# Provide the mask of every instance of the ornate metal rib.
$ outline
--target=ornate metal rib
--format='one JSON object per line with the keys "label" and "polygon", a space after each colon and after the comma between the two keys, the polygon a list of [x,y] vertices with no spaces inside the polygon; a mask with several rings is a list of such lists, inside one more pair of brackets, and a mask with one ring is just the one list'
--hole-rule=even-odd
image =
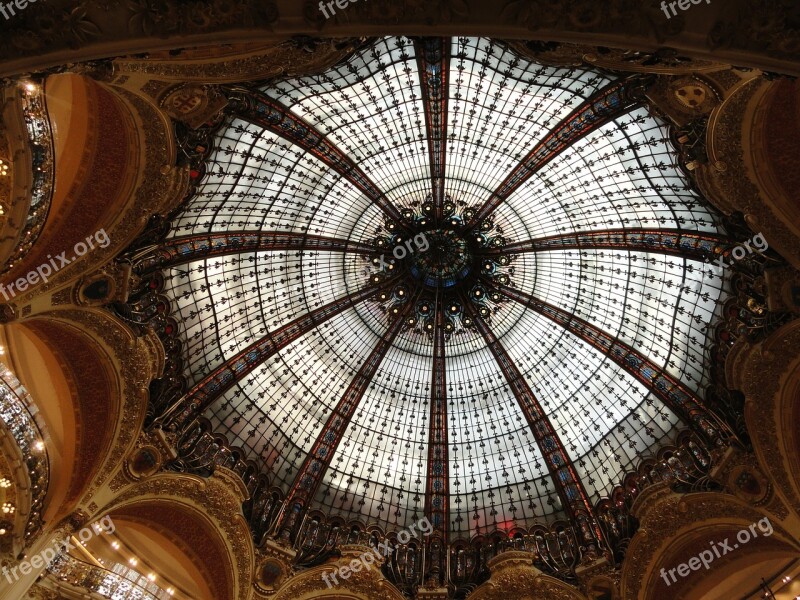
{"label": "ornate metal rib", "polygon": [[534,393],[500,341],[496,337],[478,313],[465,294],[462,299],[463,303],[501,370],[526,419],[545,460],[549,473],[566,512],[578,526],[583,537],[583,546],[593,552],[596,548],[605,546],[604,538],[597,522],[588,494],[576,472],[563,444]]}
{"label": "ornate metal rib", "polygon": [[653,252],[701,260],[711,257],[728,245],[727,236],[716,234],[697,234],[675,229],[663,230],[633,229],[614,229],[579,233],[573,233],[550,236],[510,244],[500,249],[489,249],[484,254],[491,255],[512,254],[573,249],[617,249],[631,251]]}
{"label": "ornate metal rib", "polygon": [[434,223],[441,223],[444,217],[444,210],[447,138],[449,58],[450,38],[422,38],[415,40],[414,45],[418,63],[427,131],[432,188]]}
{"label": "ornate metal rib", "polygon": [[469,231],[487,218],[526,181],[541,169],[566,148],[606,123],[628,111],[639,102],[629,91],[635,87],[635,77],[611,83],[584,102],[562,121],[526,155],[477,211],[468,223],[465,230]]}
{"label": "ornate metal rib", "polygon": [[390,202],[386,196],[352,159],[331,142],[311,124],[294,114],[283,104],[262,94],[247,90],[237,89],[231,92],[230,97],[238,116],[256,125],[263,127],[302,148],[349,181],[366,195],[388,217],[397,224],[403,223],[400,211]]}
{"label": "ornate metal rib", "polygon": [[449,530],[449,481],[447,403],[444,320],[444,307],[441,299],[436,306],[436,326],[434,331],[433,362],[431,381],[431,396],[428,447],[428,465],[425,504],[425,514],[430,516],[435,534],[440,536],[443,543],[447,545]]}
{"label": "ornate metal rib", "polygon": [[263,337],[226,361],[198,383],[174,404],[156,421],[180,429],[199,415],[237,381],[275,354],[299,338],[341,312],[394,285],[396,278],[390,278],[376,285],[370,285],[357,292],[351,293],[295,319]]}
{"label": "ornate metal rib", "polygon": [[491,282],[501,293],[558,324],[577,337],[606,354],[654,393],[664,404],[684,422],[709,439],[716,440],[722,435],[722,429],[728,429],[702,406],[702,400],[681,382],[677,380],[629,345],[611,336],[589,322],[529,294],[509,287]]}
{"label": "ornate metal rib", "polygon": [[137,270],[142,272],[155,268],[161,268],[187,263],[204,258],[238,254],[248,252],[261,252],[283,250],[298,250],[369,254],[379,252],[378,248],[370,244],[353,242],[345,239],[306,234],[267,231],[263,232],[253,231],[238,231],[215,234],[203,234],[179,237],[168,239],[151,255],[137,264]]}
{"label": "ornate metal rib", "polygon": [[327,420],[293,482],[285,504],[286,511],[281,518],[280,530],[286,537],[296,524],[296,520],[302,510],[314,496],[350,421],[356,409],[375,376],[386,354],[405,325],[404,320],[410,309],[415,305],[417,301],[408,301],[403,307],[363,363]]}

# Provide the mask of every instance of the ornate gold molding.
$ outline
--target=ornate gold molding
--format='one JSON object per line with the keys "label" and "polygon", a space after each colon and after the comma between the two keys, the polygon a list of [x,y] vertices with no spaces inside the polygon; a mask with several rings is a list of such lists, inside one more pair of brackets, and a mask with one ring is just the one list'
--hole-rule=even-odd
{"label": "ornate gold molding", "polygon": [[362,554],[371,550],[366,547],[352,546],[343,548],[341,557],[322,566],[312,568],[301,572],[288,579],[272,598],[276,600],[307,600],[318,597],[330,597],[335,594],[346,595],[364,600],[372,600],[377,597],[386,600],[403,600],[403,595],[388,581],[384,577],[376,564],[369,569],[362,568],[357,572],[352,572],[348,579],[337,578],[338,584],[330,588],[323,580],[323,575],[332,573],[340,567],[348,566]]}
{"label": "ornate gold molding", "polygon": [[709,163],[701,166],[695,171],[698,185],[706,197],[727,215],[738,210],[744,213],[748,226],[754,231],[763,233],[770,245],[795,266],[800,266],[800,241],[772,209],[765,193],[757,184],[758,179],[754,171],[755,165],[750,154],[752,115],[772,84],[761,76],[744,81],[730,91],[728,96],[709,118],[706,141]]}
{"label": "ornate gold molding", "polygon": [[246,600],[252,592],[251,584],[255,565],[255,553],[248,525],[242,513],[243,496],[235,475],[219,466],[213,476],[205,479],[192,475],[162,473],[130,485],[122,472],[118,473],[110,487],[118,492],[113,499],[102,508],[103,513],[112,513],[116,510],[149,500],[154,500],[184,504],[189,503],[194,509],[211,518],[215,528],[225,540],[226,551],[232,562],[231,578],[235,583],[235,588],[231,593],[234,598]]}
{"label": "ornate gold molding", "polygon": [[[659,492],[651,495],[647,504],[639,506],[640,527],[630,543],[621,572],[621,597],[630,600],[645,598],[658,577],[657,567],[679,538],[685,535],[696,535],[697,527],[702,524],[712,527],[710,519],[746,527],[764,517],[763,513],[729,494],[717,493],[700,493],[680,495],[663,486]],[[797,548],[797,544],[777,523],[773,523],[774,533],[780,540]]]}
{"label": "ornate gold molding", "polygon": [[491,573],[489,580],[481,585],[469,596],[470,600],[508,600],[509,595],[513,590],[516,594],[514,600],[533,600],[537,598],[546,598],[550,600],[585,600],[585,596],[573,587],[565,583],[543,573],[533,565],[534,555],[528,552],[518,551],[509,551],[492,558],[488,563]]}
{"label": "ornate gold molding", "polygon": [[165,96],[171,84],[191,82],[220,84],[306,75],[324,71],[349,56],[359,44],[358,39],[346,39],[310,40],[304,43],[288,41],[257,45],[249,44],[232,44],[223,51],[214,53],[197,49],[182,50],[178,56],[170,56],[166,53],[156,55],[144,60],[118,59],[113,62],[114,74],[119,78],[126,78],[126,88],[128,78],[142,80],[142,75],[147,76],[148,83],[142,87],[143,92],[160,101]]}
{"label": "ornate gold molding", "polygon": [[738,354],[733,385],[744,393],[746,398],[745,416],[752,439],[755,452],[764,468],[781,493],[787,500],[796,514],[800,517],[800,474],[787,467],[788,456],[795,450],[786,445],[782,422],[782,409],[786,408],[781,401],[784,387],[793,384],[786,378],[789,373],[797,373],[800,366],[800,319],[796,319],[777,330],[763,342]]}
{"label": "ornate gold molding", "polygon": [[145,0],[116,3],[105,0],[85,0],[76,5],[68,0],[52,0],[30,6],[7,23],[0,22],[0,57],[5,75],[110,56],[184,48],[283,40],[294,36],[357,37],[397,33],[416,35],[459,35],[479,33],[496,37],[579,43],[590,45],[648,50],[667,46],[695,58],[743,64],[776,71],[796,72],[800,45],[800,36],[788,7],[781,3],[732,0],[736,7],[721,2],[693,8],[698,18],[688,18],[682,14],[667,18],[657,3],[632,3],[625,0],[556,2],[552,0],[502,0],[497,3],[474,0],[375,0],[353,3],[325,19],[317,0],[246,0],[238,3],[193,1],[181,4],[168,0],[155,7]]}

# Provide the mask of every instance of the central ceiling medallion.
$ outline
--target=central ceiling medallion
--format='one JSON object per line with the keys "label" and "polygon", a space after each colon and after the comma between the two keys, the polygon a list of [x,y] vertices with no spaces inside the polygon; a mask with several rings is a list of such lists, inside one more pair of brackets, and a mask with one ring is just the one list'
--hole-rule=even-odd
{"label": "central ceiling medallion", "polygon": [[515,255],[506,255],[502,251],[508,242],[499,227],[490,218],[478,224],[471,223],[476,211],[464,203],[454,201],[446,194],[439,215],[431,195],[425,200],[402,210],[403,222],[386,221],[377,231],[372,243],[384,252],[379,256],[363,256],[372,266],[367,270],[370,283],[377,284],[388,278],[396,278],[393,288],[377,294],[376,299],[389,318],[399,314],[409,301],[416,304],[405,318],[405,331],[431,336],[437,326],[442,326],[446,335],[465,333],[473,327],[475,317],[488,322],[507,300],[496,285],[512,286]]}
{"label": "central ceiling medallion", "polygon": [[472,270],[472,255],[467,243],[456,231],[449,229],[434,229],[423,234],[425,242],[418,252],[410,256],[408,262],[408,269],[413,278],[429,288],[436,289],[444,289],[451,288],[465,280]]}

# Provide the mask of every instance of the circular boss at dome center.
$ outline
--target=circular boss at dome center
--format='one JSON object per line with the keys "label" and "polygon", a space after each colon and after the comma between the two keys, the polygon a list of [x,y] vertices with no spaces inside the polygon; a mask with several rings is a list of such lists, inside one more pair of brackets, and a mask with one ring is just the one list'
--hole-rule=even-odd
{"label": "circular boss at dome center", "polygon": [[465,279],[472,270],[472,255],[465,240],[455,231],[444,229],[435,229],[421,234],[414,239],[424,238],[424,242],[416,253],[411,254],[407,260],[409,271],[414,279],[431,288],[451,288]]}

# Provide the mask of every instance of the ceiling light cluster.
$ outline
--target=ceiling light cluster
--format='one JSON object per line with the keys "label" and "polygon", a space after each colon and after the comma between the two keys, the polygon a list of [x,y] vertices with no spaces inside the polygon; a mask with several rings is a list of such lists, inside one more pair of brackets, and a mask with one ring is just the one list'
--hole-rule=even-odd
{"label": "ceiling light cluster", "polygon": [[[493,284],[512,285],[516,255],[500,254],[507,242],[500,227],[490,218],[473,228],[468,226],[477,211],[462,202],[455,202],[447,195],[439,210],[430,197],[402,211],[403,222],[386,221],[370,243],[391,254],[392,258],[363,255],[362,259],[369,262],[374,270],[367,270],[368,282],[376,284],[390,278],[398,280],[390,290],[381,291],[375,298],[390,319],[400,314],[406,304],[413,301],[414,306],[404,318],[404,331],[431,337],[437,327],[442,327],[447,338],[454,334],[464,334],[475,325],[474,319],[479,318],[488,322],[507,300]],[[409,248],[401,253],[391,249]],[[466,310],[465,301],[472,305]]]}

